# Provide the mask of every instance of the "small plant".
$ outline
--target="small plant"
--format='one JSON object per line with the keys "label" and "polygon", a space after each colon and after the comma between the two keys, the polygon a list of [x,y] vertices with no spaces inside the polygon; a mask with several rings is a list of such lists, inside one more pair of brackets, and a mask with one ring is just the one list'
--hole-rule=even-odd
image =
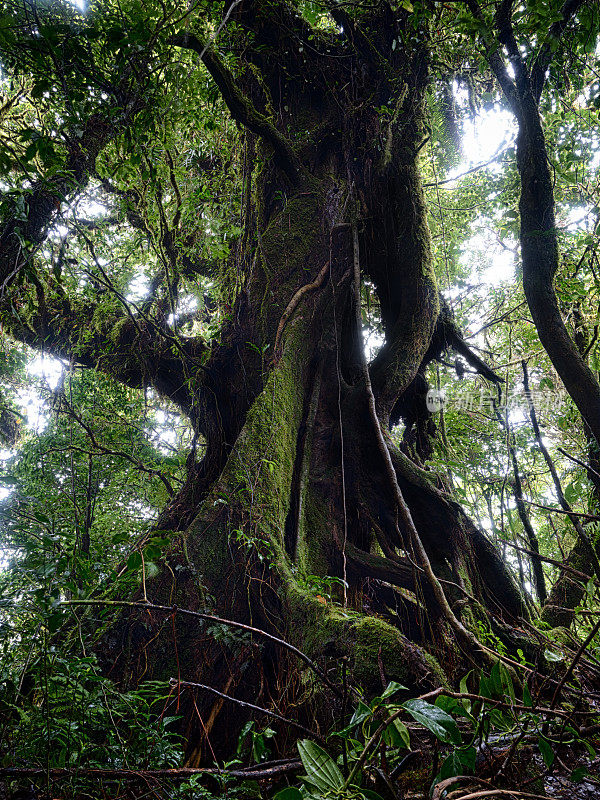
{"label": "small plant", "polygon": [[274,738],[276,734],[274,730],[269,727],[259,730],[254,721],[249,721],[243,727],[238,739],[237,752],[241,759],[245,755],[251,754],[254,763],[259,763],[266,760],[271,753],[269,741]]}
{"label": "small plant", "polygon": [[343,579],[333,576],[321,576],[309,574],[310,575],[298,575],[297,580],[300,586],[306,591],[313,595],[318,599],[328,602],[335,602],[336,595],[338,596],[345,583]]}

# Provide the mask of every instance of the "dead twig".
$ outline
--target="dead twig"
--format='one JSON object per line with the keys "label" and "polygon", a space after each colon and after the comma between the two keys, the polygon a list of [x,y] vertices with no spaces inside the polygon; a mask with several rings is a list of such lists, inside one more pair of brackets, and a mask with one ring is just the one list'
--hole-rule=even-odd
{"label": "dead twig", "polygon": [[330,681],[323,671],[309,656],[287,641],[265,631],[243,623],[219,617],[208,613],[179,608],[178,606],[167,606],[144,601],[92,600],[70,600],[61,602],[60,606],[105,606],[110,607],[133,608],[150,611],[159,611],[169,615],[174,614],[180,614],[227,626],[259,636],[275,643],[293,653],[301,660],[337,695],[342,696],[342,690]]}
{"label": "dead twig", "polygon": [[307,735],[322,742],[326,741],[319,734],[298,723],[270,710],[228,695],[210,686],[204,684],[170,678],[169,682],[171,686],[176,687],[181,686],[187,688],[195,688],[203,690],[229,701],[276,719],[301,731]]}

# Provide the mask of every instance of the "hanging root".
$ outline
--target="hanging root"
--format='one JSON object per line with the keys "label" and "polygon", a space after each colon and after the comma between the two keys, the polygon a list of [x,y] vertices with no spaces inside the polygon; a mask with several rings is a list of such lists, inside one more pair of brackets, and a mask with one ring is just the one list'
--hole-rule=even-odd
{"label": "hanging root", "polygon": [[[439,580],[432,569],[430,561],[413,520],[410,510],[403,496],[379,420],[366,357],[363,356],[362,367],[364,384],[368,400],[369,411],[375,432],[377,444],[384,462],[385,468],[395,499],[400,519],[406,532],[408,532],[418,565],[422,570],[435,599],[436,605],[461,646],[475,663],[485,662],[491,665],[496,661],[487,651],[483,649],[474,635],[459,621],[449,604]],[[355,302],[357,318],[357,329],[361,338],[360,301],[360,259],[357,227],[352,225]],[[360,348],[364,355],[364,347]]]}

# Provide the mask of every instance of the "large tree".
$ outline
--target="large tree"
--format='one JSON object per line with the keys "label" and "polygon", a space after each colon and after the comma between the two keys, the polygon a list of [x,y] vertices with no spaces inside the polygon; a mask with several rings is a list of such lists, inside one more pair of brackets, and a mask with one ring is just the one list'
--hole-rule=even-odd
{"label": "large tree", "polygon": [[[501,379],[468,345],[437,285],[422,177],[422,158],[436,104],[452,134],[452,82],[478,72],[503,99],[517,121],[516,165],[520,182],[520,232],[525,294],[539,338],[582,416],[591,445],[600,438],[600,387],[564,322],[553,284],[559,261],[552,178],[540,109],[552,63],[586,58],[596,37],[599,10],[591,0],[549,4],[398,2],[353,3],[240,0],[223,3],[117,3],[98,1],[81,13],[64,3],[6,2],[0,33],[6,88],[0,156],[5,175],[0,242],[0,296],[2,323],[14,338],[78,366],[94,368],[129,387],[153,391],[174,404],[194,429],[185,481],[161,512],[154,530],[176,532],[155,576],[146,576],[133,599],[172,610],[125,608],[95,646],[108,673],[126,685],[174,676],[252,701],[299,708],[304,723],[316,709],[316,726],[329,720],[318,691],[296,667],[299,685],[283,680],[295,656],[272,637],[291,642],[324,668],[343,657],[353,680],[373,689],[384,676],[415,688],[433,686],[463,665],[491,660],[478,632],[487,630],[511,648],[527,646],[519,625],[528,613],[520,589],[493,544],[457,503],[447,478],[424,468],[437,430],[426,402],[428,366],[452,349],[495,390]],[[190,763],[200,760],[207,728],[224,731],[239,712],[206,692],[186,708],[183,726],[190,743]],[[231,641],[177,608],[220,616],[264,631],[271,636]],[[374,302],[381,342],[367,364],[361,309],[365,297]],[[307,590],[305,576],[335,577],[335,604]],[[389,430],[401,419],[406,427],[402,446],[395,444]],[[580,548],[598,562],[580,525]],[[215,244],[223,227],[230,237],[220,248]],[[131,283],[146,278],[137,300]],[[185,306],[191,297],[203,304],[200,311]]]}

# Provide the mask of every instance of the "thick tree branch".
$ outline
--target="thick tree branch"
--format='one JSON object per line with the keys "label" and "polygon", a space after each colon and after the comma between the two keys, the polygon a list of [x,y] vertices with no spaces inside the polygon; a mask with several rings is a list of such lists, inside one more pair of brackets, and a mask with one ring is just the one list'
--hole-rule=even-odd
{"label": "thick tree branch", "polygon": [[516,114],[514,103],[515,103],[516,87],[509,75],[503,58],[498,49],[497,44],[487,31],[487,24],[477,0],[465,0],[465,3],[475,19],[482,23],[483,29],[482,38],[489,64],[511,107]]}
{"label": "thick tree branch", "polygon": [[399,557],[393,560],[389,558],[365,552],[347,541],[345,548],[349,571],[361,577],[368,577],[416,592],[415,580],[416,576],[415,566],[408,559]]}
{"label": "thick tree branch", "polygon": [[[101,780],[139,781],[147,785],[149,779],[163,779],[171,781],[188,781],[195,776],[204,776],[218,777],[223,775],[223,769],[219,767],[213,768],[184,768],[142,769],[112,768],[51,768],[48,772],[45,768],[19,767],[1,767],[0,776],[17,778],[28,777],[39,777],[45,779],[48,774],[55,780],[69,780],[81,776]],[[238,770],[232,769],[227,769],[227,775],[236,778],[255,780],[264,780],[277,779],[288,773],[300,771],[303,767],[301,760],[290,760],[272,765],[264,764],[253,767],[242,768]]]}
{"label": "thick tree branch", "polygon": [[[528,305],[541,342],[596,441],[600,443],[600,385],[580,354],[564,323],[553,284],[559,265],[559,251],[555,218],[553,182],[550,170],[545,138],[538,107],[538,100],[514,39],[509,16],[511,2],[502,0],[497,19],[500,29],[500,36],[516,59],[516,84],[509,79],[497,50],[490,46],[488,33],[483,35],[489,63],[509,102],[519,124],[519,133],[517,137],[517,164],[521,180],[520,215],[520,235],[523,266],[523,286]],[[563,19],[552,35],[560,35],[566,27],[568,21],[582,4],[574,0],[569,0],[563,7]],[[476,0],[464,0],[476,19],[486,23]],[[549,64],[550,55],[545,55],[538,65],[538,72],[543,75]],[[537,77],[537,88],[541,91],[544,81]]]}
{"label": "thick tree branch", "polygon": [[172,37],[171,43],[179,47],[191,50],[199,55],[218,87],[225,103],[234,119],[265,140],[272,146],[278,163],[293,184],[298,183],[301,164],[289,141],[280,133],[266,116],[257,111],[249,99],[243,95],[232,74],[214,52],[208,48],[193,34],[183,32]]}
{"label": "thick tree branch", "polygon": [[521,104],[520,132],[517,141],[517,158],[521,181],[521,196],[519,205],[521,218],[521,248],[523,264],[523,284],[526,297],[540,340],[568,391],[597,442],[600,442],[600,387],[593,373],[585,362],[567,329],[560,310],[553,283],[559,266],[559,251],[555,221],[553,184],[549,166],[544,135],[535,101],[530,93]]}
{"label": "thick tree branch", "polygon": [[328,4],[328,9],[331,16],[343,29],[348,39],[357,52],[364,58],[366,62],[381,70],[383,74],[391,80],[392,76],[389,62],[384,57],[365,33],[361,27],[342,6],[334,4]]}
{"label": "thick tree branch", "polygon": [[445,302],[442,302],[442,311],[438,323],[440,329],[439,333],[445,346],[451,348],[462,356],[469,365],[479,374],[494,384],[501,384],[502,380],[468,345],[465,341],[460,330],[455,322],[449,307]]}
{"label": "thick tree branch", "polygon": [[512,14],[513,0],[502,0],[498,7],[496,15],[496,22],[499,40],[506,48],[510,62],[515,74],[515,78],[517,89],[521,94],[529,89],[529,78],[525,64],[516,39],[514,33],[512,22]]}
{"label": "thick tree branch", "polygon": [[153,387],[157,392],[173,401],[196,425],[198,421],[197,392],[203,374],[199,366],[207,348],[201,339],[178,337],[178,348],[173,347],[172,337],[162,335],[160,328],[151,321],[131,314],[102,310],[100,306],[87,303],[76,305],[60,294],[52,296],[47,289],[43,301],[33,313],[17,312],[3,314],[3,323],[14,338],[60,359],[75,361],[84,366],[97,369],[131,388]]}
{"label": "thick tree branch", "polygon": [[70,141],[63,168],[52,177],[40,179],[26,196],[26,219],[17,213],[16,209],[9,214],[0,228],[0,299],[4,296],[8,287],[31,258],[35,251],[45,239],[58,209],[76,193],[81,191],[94,169],[97,156],[107,143],[128,126],[140,105],[138,99],[132,99],[130,105],[118,116],[106,117],[96,114],[89,118],[80,138],[74,138]]}

